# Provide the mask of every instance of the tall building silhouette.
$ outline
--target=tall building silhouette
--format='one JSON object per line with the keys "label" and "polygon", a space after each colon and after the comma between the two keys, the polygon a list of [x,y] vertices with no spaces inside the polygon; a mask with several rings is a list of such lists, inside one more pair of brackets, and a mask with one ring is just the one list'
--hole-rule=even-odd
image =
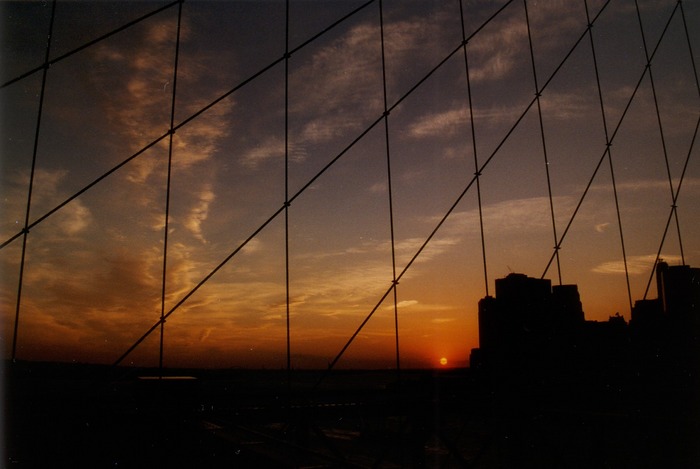
{"label": "tall building silhouette", "polygon": [[495,371],[522,374],[540,371],[569,373],[584,370],[618,369],[655,371],[696,376],[700,370],[700,269],[686,265],[670,266],[664,262],[659,262],[656,271],[658,298],[638,300],[635,304],[629,325],[621,315],[611,316],[607,322],[586,321],[577,285],[552,285],[550,280],[532,278],[516,272],[496,281],[496,297],[488,296],[479,301],[479,348],[472,351],[471,367]]}
{"label": "tall building silhouette", "polygon": [[560,365],[575,340],[573,336],[585,320],[577,285],[561,285],[552,287],[550,280],[532,278],[520,273],[511,273],[507,277],[496,280],[496,297],[487,296],[479,302],[479,326],[480,348],[472,352],[472,367],[525,368]]}
{"label": "tall building silhouette", "polygon": [[645,370],[659,370],[666,373],[697,374],[700,370],[700,268],[694,268],[687,265],[670,266],[664,261],[657,263],[656,272],[657,299],[636,300],[632,313],[630,324],[630,330],[639,367]]}

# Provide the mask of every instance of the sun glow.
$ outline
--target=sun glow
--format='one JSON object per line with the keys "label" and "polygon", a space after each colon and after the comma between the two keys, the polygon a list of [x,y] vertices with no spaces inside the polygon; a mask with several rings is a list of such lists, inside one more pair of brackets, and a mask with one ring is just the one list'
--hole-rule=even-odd
{"label": "sun glow", "polygon": [[445,366],[447,365],[448,361],[446,357],[443,357],[439,359],[440,365]]}

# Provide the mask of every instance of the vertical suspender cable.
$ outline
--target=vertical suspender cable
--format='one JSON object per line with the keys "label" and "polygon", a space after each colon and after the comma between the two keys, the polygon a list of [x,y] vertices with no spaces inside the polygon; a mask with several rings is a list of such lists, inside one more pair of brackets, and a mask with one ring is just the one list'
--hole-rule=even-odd
{"label": "vertical suspender cable", "polygon": [[[690,143],[683,169],[677,186],[676,186],[670,213],[667,219],[666,226],[657,252],[655,264],[661,256],[661,252],[670,223],[676,212],[676,205],[679,194],[686,172],[691,155],[693,150],[700,125],[700,115],[699,115],[691,142]],[[680,0],[677,4],[680,10],[688,49],[690,62],[692,66],[698,98],[700,96],[700,79],[699,81],[691,43],[682,2]],[[652,268],[649,277],[644,295],[644,299],[646,299],[656,270]],[[680,228],[677,223],[677,232],[678,230],[682,262],[685,265]]]}
{"label": "vertical suspender cable", "polygon": [[[685,14],[683,7],[683,1],[679,0],[677,5],[679,5],[687,43],[688,44],[689,58],[692,65],[696,88],[699,98],[700,96],[700,83],[698,80],[698,75],[687,25]],[[677,222],[677,231],[679,239],[679,246],[683,264],[685,264],[685,260],[680,227]],[[676,208],[677,193],[680,187],[676,187],[676,195],[674,196],[673,209],[675,214]],[[688,157],[691,156],[689,152]]]}
{"label": "vertical suspender cable", "polygon": [[290,397],[291,395],[291,340],[290,317],[290,286],[289,263],[289,155],[289,48],[289,23],[290,1],[286,0],[285,25],[285,70],[284,117],[285,121],[284,124],[285,180],[285,202],[284,206],[285,220],[285,287],[286,319],[286,330],[287,384]]}
{"label": "vertical suspender cable", "polygon": [[164,343],[165,305],[167,271],[168,243],[169,220],[171,185],[171,180],[173,149],[174,127],[177,85],[177,79],[179,55],[182,10],[183,0],[180,0],[178,7],[177,27],[176,36],[175,53],[173,71],[173,80],[170,119],[167,172],[165,213],[164,228],[163,251],[162,279],[161,298],[160,331],[159,358],[159,367],[160,375],[162,378]]}
{"label": "vertical suspender cable", "polygon": [[700,114],[696,122],[695,128],[689,147],[686,157],[683,169],[680,176],[678,185],[676,187],[671,210],[668,215],[666,223],[656,255],[654,265],[650,273],[644,294],[643,299],[647,299],[650,287],[655,274],[655,268],[661,256],[661,252],[667,235],[670,224],[674,216],[674,212],[675,208],[685,176],[690,159],[691,154],[692,154],[700,125]]}
{"label": "vertical suspender cable", "polygon": [[550,210],[553,234],[554,242],[554,251],[557,267],[558,279],[560,286],[562,283],[562,278],[559,251],[560,247],[557,233],[550,174],[549,167],[549,163],[541,105],[541,94],[538,82],[532,37],[527,2],[527,0],[523,0],[528,35],[528,39],[534,84],[540,131],[544,160]]}
{"label": "vertical suspender cable", "polygon": [[399,334],[398,315],[398,301],[396,271],[395,240],[394,223],[391,160],[389,130],[389,115],[387,98],[386,64],[383,13],[383,1],[379,0],[380,37],[381,41],[382,73],[383,95],[385,139],[386,158],[387,168],[387,186],[389,209],[389,217],[391,244],[392,276],[394,311],[396,370],[399,376],[401,375],[400,360]]}
{"label": "vertical suspender cable", "polygon": [[[137,151],[80,189],[62,202],[34,220],[28,227],[30,229],[39,224],[60,210],[72,201],[98,184],[133,160],[139,157],[149,149],[168,137],[170,131],[166,131]],[[181,121],[174,127],[175,131],[189,124],[250,83],[284,61],[284,54],[249,76],[233,87]],[[290,55],[304,48],[326,34],[333,29],[374,2],[376,0],[368,0],[367,2],[359,6],[329,26],[290,51]],[[22,236],[22,229],[0,244],[0,250]],[[337,156],[333,161],[321,170],[312,180],[316,179],[338,160]],[[310,181],[300,192],[306,190],[312,181]],[[290,202],[297,196],[290,197]],[[55,60],[48,63],[51,65]],[[95,44],[92,42],[87,45]]]}
{"label": "vertical suspender cable", "polygon": [[[699,98],[700,96],[700,83],[698,80],[698,75],[694,57],[686,20],[685,13],[683,7],[683,1],[679,0],[678,3],[681,12],[681,16],[683,23],[686,40],[688,44],[689,57],[692,65],[696,88]],[[679,246],[683,264],[685,264],[685,260],[683,247],[683,243],[681,237],[681,232],[676,211],[677,192],[681,188],[677,186],[672,207],[676,215],[677,227],[676,226],[679,239]],[[690,156],[690,151],[688,154],[688,159]],[[688,162],[686,159],[686,168]],[[683,172],[685,174],[685,166]],[[697,126],[696,131],[697,133]]]}
{"label": "vertical suspender cable", "polygon": [[[599,159],[593,172],[568,222],[559,239],[560,245],[566,237],[598,173],[602,164],[607,157],[609,149],[623,123],[640,87],[646,73],[648,67],[644,67],[622,113],[609,137],[606,138],[605,150]],[[667,31],[671,21],[677,9],[677,7],[670,15],[657,43],[649,58],[652,60],[657,50]],[[591,30],[593,24],[602,13],[604,8],[612,1],[608,0],[598,12],[593,20],[588,19],[588,25],[585,33],[592,41]],[[555,258],[552,254],[545,269],[545,274]],[[601,109],[604,109],[602,105],[602,96],[598,79],[598,88],[601,105]],[[607,129],[604,112],[603,119],[604,129]],[[541,89],[544,89],[547,84],[554,76],[553,74]],[[586,12],[588,17],[588,6],[586,3]],[[597,64],[594,60],[595,68],[597,72]]]}
{"label": "vertical suspender cable", "polygon": [[[682,263],[684,263],[684,255],[682,247],[680,228],[680,224],[677,211],[675,191],[673,185],[668,156],[660,113],[653,74],[647,44],[640,12],[637,0],[635,0],[635,7],[645,54],[646,65],[648,70],[657,119],[660,135],[665,165],[672,199],[671,212],[671,218],[675,218],[676,225],[679,241]],[[669,224],[667,223],[652,270],[652,275],[659,260],[668,231]],[[648,285],[645,294],[645,298],[648,292]]]}
{"label": "vertical suspender cable", "polygon": [[67,52],[37,67],[31,69],[1,84],[0,89],[8,86],[25,78],[46,67],[46,65],[51,66],[73,55],[97,44],[133,26],[174,6],[180,0],[176,0],[143,15],[118,27]]}
{"label": "vertical suspender cable", "polygon": [[13,362],[16,358],[19,318],[21,307],[21,302],[28,233],[29,233],[29,222],[38,148],[40,131],[48,69],[56,6],[56,0],[54,0],[52,4],[50,24],[47,39],[41,85],[36,125],[30,174],[24,225],[22,232],[22,245],[16,305],[15,318],[13,332],[12,351],[11,356]]}
{"label": "vertical suspender cable", "polygon": [[485,237],[483,219],[483,210],[480,183],[480,179],[481,173],[479,169],[474,116],[472,95],[467,47],[468,42],[466,38],[466,32],[464,18],[463,1],[459,0],[462,40],[462,46],[465,66],[465,70],[469,108],[469,113],[472,145],[475,173],[474,173],[477,191],[481,245],[485,291],[485,295],[489,297],[489,288],[487,268],[487,260],[485,242]]}
{"label": "vertical suspender cable", "polygon": [[611,151],[612,143],[608,131],[601,85],[597,60],[592,32],[592,26],[587,0],[584,1],[588,26],[588,33],[592,56],[595,74],[603,127],[606,143],[606,148],[605,153],[607,157],[609,165],[618,223],[625,273],[629,306],[631,313],[632,307],[632,299],[628,268],[622,223],[620,211],[614,170]]}
{"label": "vertical suspender cable", "polygon": [[[273,213],[237,247],[232,251],[173,306],[168,311],[162,319],[166,319],[172,314],[205,284],[234,257],[258,234],[264,229],[278,216],[284,212],[285,206],[283,205]],[[318,179],[376,126],[385,119],[382,114],[366,128],[289,198],[287,205],[303,194]],[[474,177],[459,195],[411,259],[396,277],[396,283],[407,272],[463,198],[474,182]],[[388,113],[396,108],[417,90],[439,69],[464,47],[461,42],[387,109]],[[190,122],[240,88],[284,60],[283,56],[269,65],[183,121],[175,127],[176,130]],[[391,286],[381,298],[377,304],[362,322],[330,364],[327,371],[331,370],[340,359],[359,333],[396,285],[392,282]],[[533,98],[497,145],[488,158],[480,165],[479,173],[483,171],[496,156],[502,147],[516,129],[535,101]],[[539,90],[544,91],[584,38],[588,31],[584,31]],[[152,333],[158,328],[159,320],[136,340],[112,365],[117,366]],[[514,0],[509,0],[481,24],[468,38],[473,37],[510,5]],[[612,0],[607,0],[598,13],[599,16]],[[310,40],[290,51],[295,52],[312,41]],[[145,150],[145,148],[129,158],[133,159]],[[161,137],[149,145],[153,145],[165,137]],[[559,240],[563,240],[569,226]],[[326,373],[320,378],[319,382],[325,379]],[[371,4],[371,0],[361,7]],[[333,24],[338,24],[345,19],[342,19]],[[322,32],[314,37],[321,37]],[[578,205],[585,197],[585,193]],[[90,187],[98,182],[96,180]],[[573,221],[573,215],[569,227]],[[120,165],[126,164],[127,160]]]}
{"label": "vertical suspender cable", "polygon": [[696,89],[698,93],[698,97],[700,97],[700,82],[692,48],[690,37],[688,30],[685,14],[683,6],[683,2],[679,0],[678,4],[681,12],[681,16],[683,23],[685,35],[688,46],[689,58],[692,65],[695,81]]}
{"label": "vertical suspender cable", "polygon": [[[654,78],[652,69],[640,11],[637,0],[635,0],[636,11],[642,40],[652,93],[660,136],[667,175],[672,200],[675,200],[675,190],[673,184],[670,167],[667,148],[660,113]],[[684,263],[684,256],[682,246],[680,228],[680,224],[677,211],[677,207],[674,201],[671,208],[673,216],[675,219],[678,235],[682,262]],[[658,262],[657,258],[654,265]]]}

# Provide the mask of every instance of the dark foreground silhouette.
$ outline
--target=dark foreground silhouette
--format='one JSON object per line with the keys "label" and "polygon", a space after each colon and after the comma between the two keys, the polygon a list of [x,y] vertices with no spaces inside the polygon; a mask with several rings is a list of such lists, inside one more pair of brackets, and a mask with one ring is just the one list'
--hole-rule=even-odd
{"label": "dark foreground silhouette", "polygon": [[696,377],[629,374],[613,369],[554,375],[518,374],[496,379],[481,371],[465,369],[442,371],[421,370],[395,371],[335,371],[315,390],[320,372],[296,371],[288,378],[286,371],[222,370],[167,370],[166,379],[158,379],[158,370],[24,362],[5,364],[5,467],[434,467],[700,467],[699,389]]}
{"label": "dark foreground silhouette", "polygon": [[515,467],[621,467],[700,467],[700,269],[659,263],[656,271],[658,299],[637,301],[629,324],[619,314],[602,323],[586,321],[576,285],[551,286],[551,281],[514,274],[496,281],[496,297],[485,297],[479,304],[480,349],[472,351],[471,369],[443,370],[332,371],[196,370],[163,370],[37,363],[7,363],[5,367],[5,465],[9,467],[301,467]]}

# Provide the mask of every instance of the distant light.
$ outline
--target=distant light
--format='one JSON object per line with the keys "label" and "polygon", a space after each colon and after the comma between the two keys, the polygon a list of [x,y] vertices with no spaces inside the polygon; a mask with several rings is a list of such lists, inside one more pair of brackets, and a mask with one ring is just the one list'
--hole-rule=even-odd
{"label": "distant light", "polygon": [[439,361],[442,366],[443,366],[447,365],[448,361],[447,358],[443,357],[439,359]]}
{"label": "distant light", "polygon": [[157,380],[176,381],[191,380],[195,380],[198,378],[191,376],[139,376],[138,379],[144,381]]}

